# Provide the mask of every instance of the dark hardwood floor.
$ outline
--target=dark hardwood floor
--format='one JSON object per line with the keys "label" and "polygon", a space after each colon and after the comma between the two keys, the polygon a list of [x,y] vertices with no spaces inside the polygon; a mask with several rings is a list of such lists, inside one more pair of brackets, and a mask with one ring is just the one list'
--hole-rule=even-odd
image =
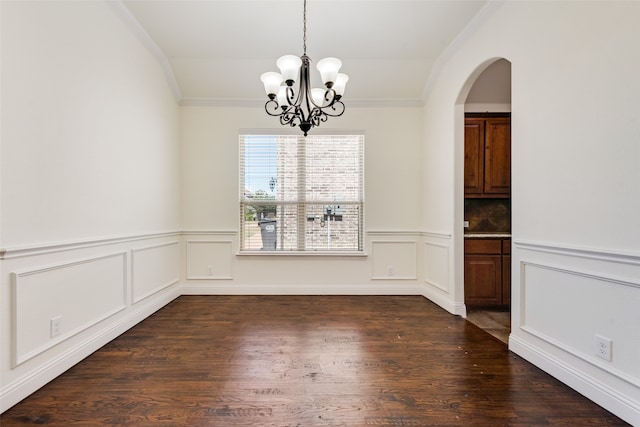
{"label": "dark hardwood floor", "polygon": [[450,315],[420,296],[182,296],[0,416],[1,426],[40,424],[63,426],[73,425],[267,426],[577,426],[622,426],[627,424],[507,350],[506,345],[464,319]]}

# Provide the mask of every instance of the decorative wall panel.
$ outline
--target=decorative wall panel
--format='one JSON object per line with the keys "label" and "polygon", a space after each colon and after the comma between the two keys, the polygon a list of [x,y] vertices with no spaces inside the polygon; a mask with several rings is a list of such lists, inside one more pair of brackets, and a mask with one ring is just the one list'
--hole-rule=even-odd
{"label": "decorative wall panel", "polygon": [[[126,251],[112,254],[14,272],[11,274],[13,287],[13,307],[14,367],[36,356],[62,341],[96,324],[126,307]],[[51,324],[55,319],[57,323],[56,331]]]}
{"label": "decorative wall panel", "polygon": [[449,246],[444,244],[429,242],[425,242],[424,247],[424,281],[430,285],[434,286],[446,292],[449,292],[449,271],[450,267]]}
{"label": "decorative wall panel", "polygon": [[417,245],[416,241],[371,241],[372,263],[372,279],[377,280],[416,280],[417,276]]}
{"label": "decorative wall panel", "polygon": [[[628,339],[625,330],[630,325],[640,325],[640,282],[629,279],[552,264],[527,261],[521,261],[520,266],[522,303],[520,315],[521,329],[579,358],[599,367],[640,388],[640,366],[637,362],[637,356],[640,349],[640,342]],[[612,341],[611,361],[597,357],[596,335],[608,338]],[[566,315],[569,307],[571,316]]]}
{"label": "decorative wall panel", "polygon": [[192,280],[229,280],[233,278],[232,269],[233,254],[231,241],[187,241],[187,245],[186,249],[187,255],[187,279]]}
{"label": "decorative wall panel", "polygon": [[136,303],[149,296],[179,281],[179,242],[176,241],[132,250],[132,280],[133,302]]}

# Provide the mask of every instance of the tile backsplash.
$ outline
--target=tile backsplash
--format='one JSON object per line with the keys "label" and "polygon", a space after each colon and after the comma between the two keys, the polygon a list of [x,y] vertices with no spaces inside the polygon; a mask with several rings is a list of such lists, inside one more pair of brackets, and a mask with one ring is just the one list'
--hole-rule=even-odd
{"label": "tile backsplash", "polygon": [[510,199],[479,199],[465,199],[464,206],[464,220],[469,222],[469,227],[464,229],[466,233],[481,233],[486,232],[511,233],[511,206]]}

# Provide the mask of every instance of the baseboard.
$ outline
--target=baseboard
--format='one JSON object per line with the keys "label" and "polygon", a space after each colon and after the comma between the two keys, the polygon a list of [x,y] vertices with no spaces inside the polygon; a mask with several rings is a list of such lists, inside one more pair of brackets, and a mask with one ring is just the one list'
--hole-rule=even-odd
{"label": "baseboard", "polygon": [[466,307],[464,303],[459,303],[452,300],[448,298],[440,291],[426,285],[421,285],[419,288],[420,292],[418,293],[427,299],[433,302],[445,310],[454,315],[462,316],[466,318]]}
{"label": "baseboard", "polygon": [[183,295],[421,295],[415,284],[409,283],[393,282],[395,283],[387,283],[356,285],[352,284],[312,285],[303,285],[295,284],[272,286],[274,285],[221,284],[187,284],[182,286],[181,291]]}
{"label": "baseboard", "polygon": [[128,314],[117,321],[108,325],[95,334],[66,351],[58,355],[28,374],[7,385],[0,390],[0,413],[5,411],[43,386],[82,360],[98,349],[139,323],[180,296],[180,289],[176,286],[161,294],[148,303],[140,303]]}
{"label": "baseboard", "polygon": [[559,380],[602,407],[634,426],[640,426],[640,402],[615,390],[593,377],[548,353],[518,337],[511,334],[509,340],[509,349],[513,352]]}

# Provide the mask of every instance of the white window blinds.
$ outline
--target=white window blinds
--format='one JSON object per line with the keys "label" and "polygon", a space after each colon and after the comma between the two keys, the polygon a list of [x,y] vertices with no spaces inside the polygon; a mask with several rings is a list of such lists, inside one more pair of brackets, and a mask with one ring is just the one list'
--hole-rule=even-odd
{"label": "white window blinds", "polygon": [[360,135],[311,135],[307,137],[287,135],[240,135],[240,196],[241,250],[322,251],[362,251],[362,226],[364,195],[364,137]]}

